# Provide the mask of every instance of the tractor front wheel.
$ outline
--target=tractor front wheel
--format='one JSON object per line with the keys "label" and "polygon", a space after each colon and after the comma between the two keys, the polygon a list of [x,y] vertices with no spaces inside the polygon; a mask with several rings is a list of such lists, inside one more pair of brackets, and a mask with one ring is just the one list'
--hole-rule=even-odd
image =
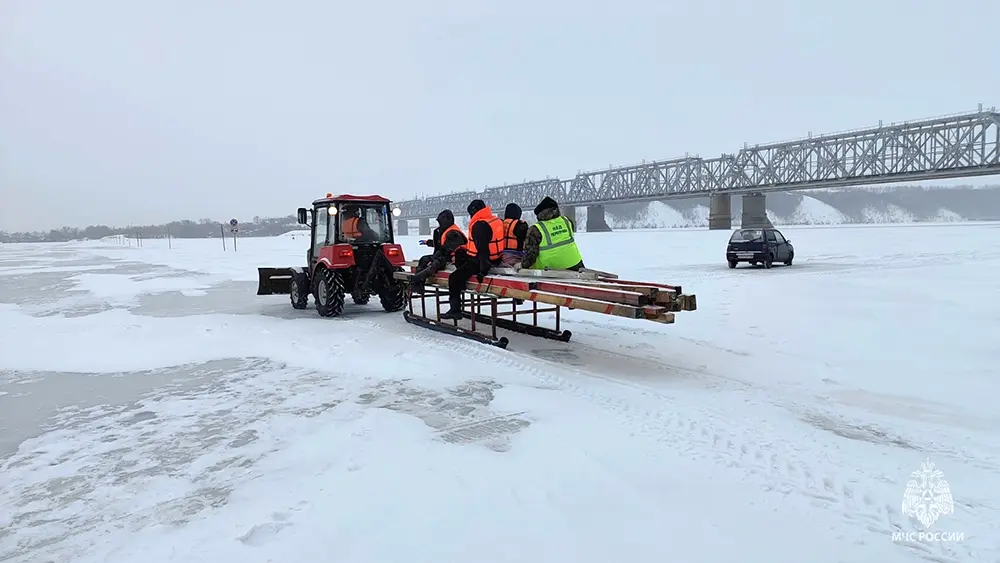
{"label": "tractor front wheel", "polygon": [[407,284],[405,281],[392,279],[390,277],[390,281],[379,295],[381,304],[384,310],[388,312],[396,312],[402,310],[406,304],[406,294]]}
{"label": "tractor front wheel", "polygon": [[309,284],[308,277],[304,274],[297,272],[292,274],[289,294],[292,307],[299,310],[306,309],[308,303],[309,289]]}
{"label": "tractor front wheel", "polygon": [[342,278],[337,271],[329,269],[322,269],[317,273],[316,302],[316,308],[320,316],[327,317],[335,317],[342,314],[345,302],[345,290]]}
{"label": "tractor front wheel", "polygon": [[358,305],[364,305],[368,304],[370,299],[370,295],[366,293],[355,292],[351,294],[353,302]]}

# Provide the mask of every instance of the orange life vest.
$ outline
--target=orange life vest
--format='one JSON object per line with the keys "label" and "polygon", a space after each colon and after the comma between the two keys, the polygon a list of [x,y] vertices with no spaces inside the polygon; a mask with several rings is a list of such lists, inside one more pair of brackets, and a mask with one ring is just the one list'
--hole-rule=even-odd
{"label": "orange life vest", "polygon": [[342,229],[343,235],[347,238],[357,238],[361,237],[361,233],[358,227],[359,218],[355,217],[347,217],[342,222]]}
{"label": "orange life vest", "polygon": [[505,248],[508,250],[518,250],[518,240],[514,233],[515,228],[521,220],[519,219],[507,218],[509,219],[503,219],[505,238]]}
{"label": "orange life vest", "polygon": [[492,230],[492,234],[489,246],[489,258],[491,261],[500,259],[503,251],[506,247],[503,221],[494,215],[489,207],[485,207],[472,216],[470,219],[468,230],[468,240],[466,246],[467,255],[470,257],[477,257],[477,250],[473,236],[473,228],[479,222],[484,221],[488,223]]}
{"label": "orange life vest", "polygon": [[[443,247],[447,234],[452,231],[455,231],[461,234],[461,229],[456,224],[452,224],[447,228],[439,234],[439,239],[436,241],[438,248],[443,248]],[[452,258],[454,255],[454,250],[449,254]]]}

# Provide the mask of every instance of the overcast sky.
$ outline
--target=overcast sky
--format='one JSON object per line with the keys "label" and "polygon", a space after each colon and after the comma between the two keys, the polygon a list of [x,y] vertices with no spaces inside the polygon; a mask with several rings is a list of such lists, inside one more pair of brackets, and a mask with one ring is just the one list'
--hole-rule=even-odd
{"label": "overcast sky", "polygon": [[566,179],[580,171],[693,154],[709,157],[738,150],[743,142],[760,143],[902,120],[917,119],[1000,104],[1000,68],[997,63],[1000,4],[997,0],[677,1],[462,0],[341,2],[332,0],[2,0],[0,8],[0,230],[48,229],[67,225],[148,223],[172,220],[286,215],[327,192],[378,193],[397,199],[559,176]]}

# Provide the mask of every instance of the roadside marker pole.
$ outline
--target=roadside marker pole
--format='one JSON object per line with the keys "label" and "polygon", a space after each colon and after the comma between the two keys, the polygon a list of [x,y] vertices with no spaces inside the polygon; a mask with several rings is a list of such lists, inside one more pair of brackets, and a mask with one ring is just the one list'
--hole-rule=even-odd
{"label": "roadside marker pole", "polygon": [[233,238],[233,242],[234,252],[238,251],[237,250],[237,243],[238,223],[237,219],[234,218],[229,221],[231,231]]}

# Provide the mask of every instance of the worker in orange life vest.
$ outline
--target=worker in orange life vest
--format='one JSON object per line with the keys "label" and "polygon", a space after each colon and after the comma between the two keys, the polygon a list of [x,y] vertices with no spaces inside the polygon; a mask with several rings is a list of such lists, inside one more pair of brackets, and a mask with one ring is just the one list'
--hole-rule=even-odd
{"label": "worker in orange life vest", "polygon": [[503,266],[513,266],[521,261],[523,257],[523,248],[526,236],[529,228],[526,222],[521,219],[522,215],[522,209],[517,203],[509,203],[505,209],[503,222],[505,238],[505,249],[502,255],[501,262]]}
{"label": "worker in orange life vest", "polygon": [[356,240],[364,238],[371,240],[377,240],[378,236],[371,229],[362,217],[360,209],[354,206],[345,206],[342,211],[341,224],[341,231],[343,238],[350,240]]}
{"label": "worker in orange life vest", "polygon": [[475,276],[479,284],[483,282],[491,267],[500,264],[502,254],[506,247],[503,223],[480,198],[471,202],[467,208],[470,218],[467,237],[468,241],[465,247],[456,252],[456,270],[448,276],[450,310],[443,314],[441,318],[462,319],[462,295],[470,278]]}
{"label": "worker in orange life vest", "polygon": [[455,222],[454,214],[451,210],[445,209],[436,218],[438,226],[432,233],[432,238],[421,242],[434,249],[432,254],[421,257],[418,262],[417,271],[411,280],[411,290],[418,290],[422,287],[426,279],[440,271],[449,263],[454,261],[456,251],[466,245],[469,240]]}

